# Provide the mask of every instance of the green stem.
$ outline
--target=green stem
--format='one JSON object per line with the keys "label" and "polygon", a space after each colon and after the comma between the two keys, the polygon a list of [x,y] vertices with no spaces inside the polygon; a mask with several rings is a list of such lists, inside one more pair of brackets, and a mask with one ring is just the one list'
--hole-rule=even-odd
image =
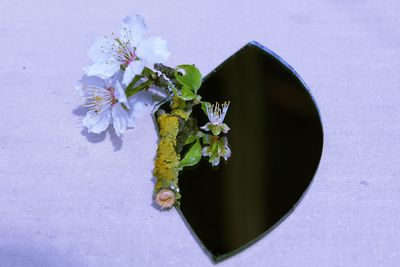
{"label": "green stem", "polygon": [[141,84],[134,88],[129,88],[129,85],[126,91],[126,95],[128,99],[130,97],[132,96],[138,92],[145,89],[148,89],[153,82],[152,80],[147,80],[147,81]]}

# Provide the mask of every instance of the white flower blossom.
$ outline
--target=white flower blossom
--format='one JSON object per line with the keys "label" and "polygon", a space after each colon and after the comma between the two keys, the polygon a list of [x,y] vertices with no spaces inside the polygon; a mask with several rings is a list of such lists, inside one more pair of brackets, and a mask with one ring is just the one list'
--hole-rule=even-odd
{"label": "white flower blossom", "polygon": [[89,50],[89,55],[94,63],[85,69],[87,76],[97,76],[104,79],[111,77],[121,69],[124,71],[122,83],[128,85],[136,75],[140,75],[145,67],[152,67],[154,63],[164,63],[168,58],[170,54],[167,48],[167,42],[159,37],[155,37],[145,38],[146,26],[142,17],[138,15],[135,16],[128,16],[123,20],[123,24],[120,30],[119,36],[113,34],[110,36],[105,36],[97,39]]}
{"label": "white flower blossom", "polygon": [[104,80],[94,76],[90,77],[84,76],[77,87],[78,90],[81,96],[85,101],[84,106],[90,109],[89,110],[83,121],[84,126],[87,127],[89,132],[100,133],[106,130],[110,124],[113,124],[115,132],[118,136],[122,135],[126,128],[134,126],[134,122],[127,110],[130,107],[127,100],[124,89],[120,83],[120,78],[116,75],[109,79]]}
{"label": "white flower blossom", "polygon": [[230,102],[226,102],[221,105],[221,108],[219,103],[213,104],[206,103],[206,113],[210,122],[209,122],[205,125],[200,128],[207,131],[211,131],[214,135],[219,135],[222,130],[223,133],[227,133],[230,129],[225,123],[223,123],[224,120],[229,107]]}
{"label": "white flower blossom", "polygon": [[203,147],[202,151],[202,155],[210,157],[209,161],[212,165],[213,166],[218,166],[220,162],[220,157],[223,157],[226,161],[231,155],[231,151],[228,145],[228,140],[225,136],[221,138],[217,137],[219,136],[206,135],[203,140],[205,144],[209,144],[209,146],[207,146]]}

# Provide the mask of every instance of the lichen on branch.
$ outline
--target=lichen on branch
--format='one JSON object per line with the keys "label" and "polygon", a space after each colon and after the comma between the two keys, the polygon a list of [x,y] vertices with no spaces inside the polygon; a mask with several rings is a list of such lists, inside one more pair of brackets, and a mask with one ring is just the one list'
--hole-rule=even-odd
{"label": "lichen on branch", "polygon": [[172,184],[172,186],[176,186],[178,182],[178,175],[179,171],[178,168],[180,157],[176,150],[177,141],[177,137],[179,130],[179,120],[177,116],[168,114],[163,114],[158,116],[157,120],[159,127],[159,133],[160,137],[155,162],[154,176],[157,178],[155,190],[157,192],[163,188],[169,188]]}

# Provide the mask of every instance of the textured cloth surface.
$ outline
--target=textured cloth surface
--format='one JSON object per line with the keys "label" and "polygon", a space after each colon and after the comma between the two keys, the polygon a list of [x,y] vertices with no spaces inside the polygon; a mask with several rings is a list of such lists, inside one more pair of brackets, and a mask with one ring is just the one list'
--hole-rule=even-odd
{"label": "textured cloth surface", "polygon": [[144,15],[151,34],[167,38],[172,55],[169,64],[194,63],[206,74],[249,41],[256,40],[274,51],[295,68],[310,87],[321,112],[325,135],[324,151],[317,174],[308,192],[296,210],[277,228],[254,245],[217,266],[400,266],[400,183],[399,179],[400,117],[400,0],[377,1],[301,0],[268,1],[264,0],[246,1],[153,1],[22,1],[0,0],[0,108],[0,266],[67,266],[72,267],[95,266],[212,266],[210,259],[205,255],[176,211],[160,213],[150,205],[153,185],[150,179],[157,142],[155,127],[148,114],[137,120],[137,128],[127,132],[121,142],[112,131],[98,136],[82,131],[82,112],[77,108],[80,101],[74,87],[89,59],[86,52],[95,37],[118,30],[122,18],[129,13]]}

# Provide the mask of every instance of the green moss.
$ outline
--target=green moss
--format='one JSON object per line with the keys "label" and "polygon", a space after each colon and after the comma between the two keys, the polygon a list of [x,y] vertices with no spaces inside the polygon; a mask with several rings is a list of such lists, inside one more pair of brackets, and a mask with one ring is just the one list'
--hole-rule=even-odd
{"label": "green moss", "polygon": [[172,100],[171,106],[172,110],[183,109],[183,110],[186,109],[187,103],[186,105],[186,101],[185,101],[180,98],[176,96],[174,96]]}
{"label": "green moss", "polygon": [[157,179],[155,190],[157,192],[162,188],[170,187],[170,185],[177,185],[178,181],[178,177],[179,169],[178,169],[180,158],[176,151],[176,138],[178,134],[179,128],[179,121],[177,116],[173,115],[165,114],[161,114],[157,120],[159,125],[160,135],[160,139],[158,147],[157,154],[155,161],[155,165],[154,174]]}
{"label": "green moss", "polygon": [[190,116],[190,112],[187,112],[181,109],[178,109],[174,110],[170,113],[172,114],[180,117],[185,120],[187,120],[189,117]]}

